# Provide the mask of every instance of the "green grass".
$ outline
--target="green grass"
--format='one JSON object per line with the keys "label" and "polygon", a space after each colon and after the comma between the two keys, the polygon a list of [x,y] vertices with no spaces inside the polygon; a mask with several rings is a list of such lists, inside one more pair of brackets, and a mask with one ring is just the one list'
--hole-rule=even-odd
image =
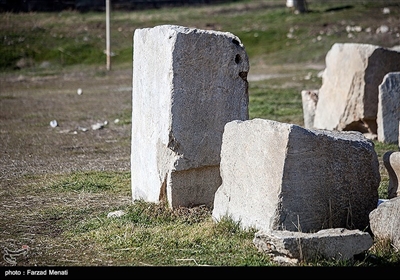
{"label": "green grass", "polygon": [[275,88],[265,87],[265,82],[263,83],[255,83],[250,85],[249,92],[251,93],[249,97],[249,115],[250,119],[256,118],[260,118],[301,125],[303,125],[303,116],[301,95],[296,88]]}
{"label": "green grass", "polygon": [[[146,202],[142,200],[138,200],[133,203],[125,203],[112,207],[103,206],[102,196],[113,196],[117,193],[126,194],[130,187],[129,178],[129,173],[119,173],[89,172],[60,176],[42,189],[51,197],[58,194],[71,199],[78,196],[84,196],[90,200],[87,205],[83,204],[78,207],[64,204],[40,209],[37,214],[42,222],[52,224],[41,233],[52,235],[56,233],[73,246],[79,248],[83,246],[82,251],[88,253],[79,262],[83,265],[98,255],[103,255],[102,264],[112,263],[124,266],[276,266],[267,255],[257,251],[252,241],[254,237],[255,230],[251,229],[245,230],[241,229],[240,223],[224,217],[218,222],[212,220],[210,210],[204,207],[170,209],[166,205]],[[373,248],[369,254],[359,257],[354,261],[339,261],[316,260],[312,262],[298,264],[302,266],[394,266],[400,261],[400,255],[394,252],[387,242],[381,241]],[[108,218],[106,214],[121,209],[125,214],[118,218]],[[47,246],[53,248],[59,240],[48,240]],[[87,245],[98,252],[94,256],[89,253]],[[93,194],[101,195],[97,198],[89,196]],[[61,262],[57,265],[69,265]],[[62,188],[61,194],[58,188]]]}
{"label": "green grass", "polygon": [[[360,1],[349,8],[329,11],[332,8],[340,8],[343,4],[332,2],[308,1],[310,12],[302,15],[296,15],[286,8],[283,1],[234,1],[234,2],[211,6],[166,8],[161,9],[124,12],[116,10],[111,12],[111,49],[114,54],[113,61],[120,63],[132,61],[132,42],[135,29],[165,24],[174,24],[205,29],[212,29],[231,32],[240,38],[254,64],[260,59],[272,64],[308,62],[323,62],[326,53],[334,42],[343,42],[350,41],[345,30],[346,26],[359,25],[365,29],[371,27],[374,31],[378,26],[372,25],[368,19],[372,17],[381,19],[383,24],[386,19],[380,10],[386,5],[385,1]],[[30,59],[37,66],[46,61],[56,65],[65,66],[83,63],[97,65],[105,62],[106,35],[105,30],[105,13],[101,12],[80,13],[73,11],[64,11],[57,13],[34,13],[20,14],[4,13],[0,14],[0,28],[2,36],[0,47],[0,71],[13,70],[20,59]],[[395,33],[370,36],[365,32],[355,33],[351,41],[356,42],[366,41],[389,47],[400,42]],[[287,37],[290,32],[292,37]]]}
{"label": "green grass", "polygon": [[181,266],[206,265],[216,265],[220,266],[229,265],[247,266],[256,265],[270,265],[269,258],[257,252],[251,242],[254,232],[242,232],[234,222],[228,221],[217,225],[210,219],[210,215],[207,209],[198,209],[198,213],[178,213],[165,208],[161,205],[138,201],[132,205],[125,208],[126,215],[121,218],[107,219],[105,215],[91,219],[79,224],[75,231],[71,232],[71,237],[78,240],[87,239],[96,243],[107,251],[113,251],[117,259],[124,260],[125,265]]}
{"label": "green grass", "polygon": [[130,174],[124,173],[117,174],[114,172],[87,172],[85,173],[73,173],[66,177],[61,181],[59,181],[50,186],[50,188],[62,192],[66,191],[87,192],[95,192],[93,193],[104,191],[106,190],[116,192],[121,191],[121,186],[125,187],[130,181]]}
{"label": "green grass", "polygon": [[[94,172],[48,175],[44,181],[41,175],[26,176],[26,181],[41,181],[40,185],[32,185],[28,194],[21,194],[40,201],[30,206],[28,217],[19,217],[19,223],[32,224],[31,228],[39,233],[32,247],[45,242],[46,247],[39,250],[43,253],[34,258],[39,265],[72,265],[85,266],[98,264],[103,265],[136,266],[273,266],[268,256],[258,251],[252,242],[255,230],[242,230],[238,222],[225,218],[217,223],[212,220],[210,209],[203,207],[171,209],[162,203],[151,203],[140,200],[130,203],[130,172]],[[124,216],[110,218],[106,216],[117,209],[124,212]],[[49,256],[59,254],[56,252],[63,252],[57,261]],[[25,239],[22,232],[13,238]],[[14,197],[19,195],[14,193]]]}

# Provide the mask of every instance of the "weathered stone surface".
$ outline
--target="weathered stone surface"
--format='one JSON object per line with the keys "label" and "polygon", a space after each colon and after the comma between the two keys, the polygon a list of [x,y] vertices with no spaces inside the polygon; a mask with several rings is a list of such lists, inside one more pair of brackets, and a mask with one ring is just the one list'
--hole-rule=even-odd
{"label": "weathered stone surface", "polygon": [[271,232],[266,232],[262,231],[256,232],[253,242],[259,251],[275,257],[283,256],[301,261],[312,261],[320,259],[335,260],[348,260],[353,259],[354,255],[362,253],[368,250],[373,244],[373,239],[369,233],[358,230],[349,230],[342,228],[332,228],[319,231],[315,233],[307,233],[288,231],[283,231],[275,230]]}
{"label": "weathered stone surface", "polygon": [[380,178],[378,159],[372,141],[368,140],[359,132],[345,132],[322,130],[308,130],[296,125],[261,119],[254,119],[245,121],[234,121],[227,123],[223,134],[220,166],[222,182],[215,195],[212,217],[217,221],[226,216],[240,222],[243,228],[251,227],[261,230],[283,230],[307,232],[314,232],[321,229],[334,227],[363,230],[368,225],[370,212],[377,207]]}
{"label": "weathered stone surface", "polygon": [[385,143],[398,143],[399,133],[400,107],[400,72],[391,72],[386,74],[382,82],[379,86],[378,106],[377,119],[377,131],[378,141]]}
{"label": "weathered stone surface", "polygon": [[195,29],[172,25],[163,25],[152,28],[136,29],[133,40],[132,138],[131,145],[131,167],[132,195],[133,199],[143,199],[150,202],[158,202],[166,199],[171,207],[203,205],[212,206],[215,192],[221,182],[219,169],[222,135],[225,123],[234,120],[248,120],[248,91],[247,74],[249,70],[248,56],[239,38],[230,33]]}
{"label": "weathered stone surface", "polygon": [[315,112],[316,107],[318,100],[318,90],[303,90],[301,91],[302,101],[303,114],[304,122],[304,127],[308,129],[312,129],[313,128]]}
{"label": "weathered stone surface", "polygon": [[314,124],[314,128],[334,130],[354,130],[366,133],[377,134],[377,126],[376,122],[378,106],[378,87],[387,73],[392,72],[400,71],[400,53],[396,51],[369,44],[345,43],[335,43],[326,55],[326,67],[323,73],[322,79],[322,85],[319,91],[319,97],[315,112]]}
{"label": "weathered stone surface", "polygon": [[388,172],[389,176],[388,197],[390,199],[395,197],[400,196],[399,182],[400,174],[400,152],[391,151],[387,151],[383,156],[383,162],[385,167]]}
{"label": "weathered stone surface", "polygon": [[396,197],[382,203],[375,209],[369,214],[370,220],[370,225],[371,231],[373,235],[375,240],[382,239],[388,239],[396,250],[400,250],[400,197]]}

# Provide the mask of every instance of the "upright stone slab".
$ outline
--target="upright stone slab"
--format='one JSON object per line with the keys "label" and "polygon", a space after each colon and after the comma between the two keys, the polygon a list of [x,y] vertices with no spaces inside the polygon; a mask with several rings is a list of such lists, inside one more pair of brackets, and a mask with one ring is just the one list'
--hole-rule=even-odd
{"label": "upright stone slab", "polygon": [[239,38],[230,33],[195,29],[171,25],[163,25],[152,28],[137,29],[134,34],[133,43],[132,135],[131,150],[131,175],[133,200],[142,199],[149,202],[167,201],[172,208],[202,205],[212,206],[215,192],[221,183],[219,168],[221,144],[224,126],[228,121],[248,119],[248,91],[247,74],[249,70],[248,56]]}
{"label": "upright stone slab", "polygon": [[400,71],[400,53],[396,51],[369,44],[345,43],[335,43],[326,55],[326,67],[323,73],[322,81],[322,85],[319,91],[319,97],[315,112],[314,123],[314,128],[320,129],[339,130],[353,130],[365,133],[377,134],[377,125],[376,121],[378,106],[378,87],[382,82],[385,75],[390,72]]}
{"label": "upright stone slab", "polygon": [[216,192],[212,214],[213,220],[218,221],[225,216],[239,222],[245,228],[252,227],[263,231],[276,230],[298,231],[309,233],[328,228],[343,228],[364,230],[368,225],[370,212],[376,208],[378,200],[378,189],[380,181],[379,164],[373,142],[367,139],[359,132],[345,132],[322,130],[309,130],[296,125],[261,119],[255,119],[244,121],[233,121],[226,124],[223,136],[221,155],[221,168],[222,183]]}
{"label": "upright stone slab", "polygon": [[315,113],[315,109],[318,101],[318,90],[303,90],[301,91],[302,101],[303,115],[304,123],[304,127],[308,129],[312,129],[313,127]]}
{"label": "upright stone slab", "polygon": [[377,121],[377,133],[378,141],[385,143],[393,143],[398,144],[399,132],[400,108],[400,72],[391,72],[386,74],[382,82],[379,86],[378,104]]}

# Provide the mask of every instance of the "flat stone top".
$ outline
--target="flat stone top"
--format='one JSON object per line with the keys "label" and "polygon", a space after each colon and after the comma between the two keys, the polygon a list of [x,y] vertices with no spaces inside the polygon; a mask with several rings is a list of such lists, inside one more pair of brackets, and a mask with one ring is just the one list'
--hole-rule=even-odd
{"label": "flat stone top", "polygon": [[365,48],[369,48],[374,49],[379,48],[383,48],[383,47],[376,45],[364,43],[334,43],[333,47],[334,46],[343,46],[348,47]]}
{"label": "flat stone top", "polygon": [[163,30],[163,31],[167,30],[182,34],[204,34],[221,36],[222,35],[236,40],[238,44],[238,45],[243,46],[239,38],[230,32],[219,31],[213,30],[209,30],[194,28],[177,25],[170,25],[166,24],[164,25],[160,25],[150,28],[142,28],[137,30]]}
{"label": "flat stone top", "polygon": [[307,129],[298,125],[294,124],[286,123],[282,123],[277,121],[259,118],[255,118],[251,120],[241,121],[233,121],[239,124],[240,123],[246,122],[263,125],[263,122],[267,126],[274,128],[279,126],[284,127],[290,131],[296,131],[306,133],[312,133],[316,135],[326,136],[337,140],[341,139],[342,140],[353,141],[372,142],[364,136],[361,132],[357,131],[338,131],[334,130],[314,129]]}
{"label": "flat stone top", "polygon": [[354,141],[363,141],[370,142],[370,140],[365,137],[361,132],[355,131],[341,131],[329,130],[317,129],[313,129],[309,131],[313,131],[316,135],[325,135],[332,138],[336,139],[340,139]]}
{"label": "flat stone top", "polygon": [[397,49],[393,48],[387,48],[382,46],[364,43],[334,43],[331,49],[334,49],[332,48],[337,47],[342,50],[344,48],[351,48],[355,49],[362,50],[367,54],[371,54],[374,51],[378,49],[387,50],[385,51],[394,52],[399,52]]}

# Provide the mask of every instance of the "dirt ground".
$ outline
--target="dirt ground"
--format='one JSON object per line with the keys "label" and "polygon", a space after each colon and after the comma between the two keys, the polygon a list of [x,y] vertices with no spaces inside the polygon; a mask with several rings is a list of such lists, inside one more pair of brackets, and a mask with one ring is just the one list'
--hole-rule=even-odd
{"label": "dirt ground", "polygon": [[[100,68],[88,68],[86,69],[72,69],[54,74],[45,73],[39,76],[29,73],[16,75],[9,74],[0,76],[0,85],[0,185],[8,184],[9,180],[23,175],[43,173],[58,173],[83,170],[130,170],[130,136],[131,128],[130,123],[132,70],[128,68],[108,71]],[[103,128],[94,130],[92,126],[102,122]],[[57,121],[58,126],[53,128],[50,124],[53,120]],[[77,94],[79,89],[83,90],[81,94]]]}

